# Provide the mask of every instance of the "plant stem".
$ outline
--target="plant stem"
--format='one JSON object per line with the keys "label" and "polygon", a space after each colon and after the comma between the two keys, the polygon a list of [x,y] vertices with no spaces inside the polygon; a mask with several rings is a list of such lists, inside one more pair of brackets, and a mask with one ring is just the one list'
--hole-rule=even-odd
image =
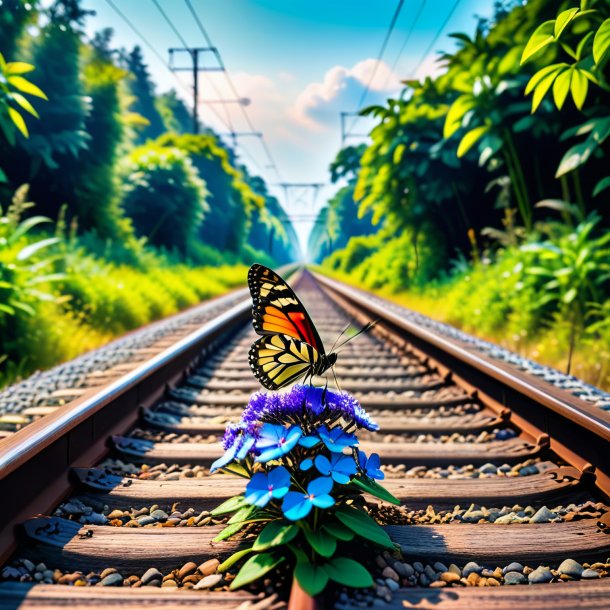
{"label": "plant stem", "polygon": [[515,186],[519,187],[522,199],[522,208],[521,210],[527,232],[532,230],[532,214],[530,206],[526,183],[522,167],[513,139],[512,135],[509,129],[505,128],[504,132],[508,155],[511,157],[516,182]]}
{"label": "plant stem", "polygon": [[526,228],[529,232],[529,224],[528,215],[525,209],[525,205],[515,172],[511,157],[506,148],[504,151],[505,159],[511,183],[519,211],[521,217]]}
{"label": "plant stem", "polygon": [[573,178],[574,187],[576,198],[576,200],[582,216],[581,220],[584,220],[586,211],[585,208],[584,198],[583,197],[581,183],[579,170],[575,169],[571,174]]}

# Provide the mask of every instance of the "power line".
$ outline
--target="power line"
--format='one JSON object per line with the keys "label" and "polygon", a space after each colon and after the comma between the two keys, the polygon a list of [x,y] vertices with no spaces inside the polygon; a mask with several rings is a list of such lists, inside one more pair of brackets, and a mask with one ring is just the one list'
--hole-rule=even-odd
{"label": "power line", "polygon": [[[229,72],[228,71],[220,53],[213,43],[209,34],[203,24],[190,0],[184,0],[195,21],[201,33],[210,47],[216,48],[217,57],[219,64],[223,69],[225,76],[233,94],[237,98],[241,97]],[[264,151],[271,165],[279,179],[282,180],[278,167],[263,136],[260,140]],[[250,130],[253,132],[257,131],[254,126],[249,114],[244,106],[240,106],[243,115]]]}
{"label": "power line", "polygon": [[418,10],[412,23],[408,31],[401,47],[398,54],[384,83],[384,90],[388,84],[392,74],[393,74],[399,62],[401,57],[409,42],[421,15],[426,4],[426,0],[422,0],[418,8]]}
{"label": "power line", "polygon": [[[376,62],[371,75],[365,88],[362,93],[361,97],[358,104],[357,110],[361,109],[363,105],[378,70],[379,65],[381,62],[387,46],[392,34],[401,11],[404,4],[404,0],[399,0],[387,30]],[[352,124],[351,128],[348,130],[348,134],[352,131],[358,119],[356,118]]]}
{"label": "power line", "polygon": [[428,55],[432,50],[434,46],[437,42],[445,28],[448,24],[450,20],[461,1],[462,0],[456,0],[452,7],[435,36],[425,51],[422,55],[419,61],[416,66],[412,72],[412,75],[415,76],[417,72],[425,60]]}
{"label": "power line", "polygon": [[[185,39],[162,7],[158,0],[152,0],[154,4],[162,16],[165,21],[185,48],[189,48],[189,46]],[[234,131],[234,129],[228,108],[224,104],[223,106],[230,131]],[[211,77],[208,82],[218,97],[222,97],[220,92]],[[220,68],[224,71],[224,68],[221,64]],[[210,43],[208,47],[213,47]],[[215,113],[218,118],[218,114],[215,111]],[[195,115],[197,111],[195,108]]]}

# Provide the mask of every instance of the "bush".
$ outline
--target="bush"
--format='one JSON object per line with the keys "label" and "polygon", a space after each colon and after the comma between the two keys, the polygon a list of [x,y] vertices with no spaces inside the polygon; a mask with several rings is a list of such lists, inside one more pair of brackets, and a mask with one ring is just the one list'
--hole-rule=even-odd
{"label": "bush", "polygon": [[178,149],[149,144],[135,149],[124,162],[122,172],[123,205],[126,213],[132,220],[137,234],[145,237],[153,245],[178,252],[183,255],[188,255],[197,234],[197,230],[209,208],[206,202],[207,193],[204,181],[200,178],[187,155]]}

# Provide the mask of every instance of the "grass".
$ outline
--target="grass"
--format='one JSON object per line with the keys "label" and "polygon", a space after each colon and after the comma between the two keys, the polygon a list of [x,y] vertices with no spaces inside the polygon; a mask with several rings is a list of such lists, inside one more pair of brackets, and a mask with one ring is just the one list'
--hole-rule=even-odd
{"label": "grass", "polygon": [[[486,268],[482,267],[422,287],[404,290],[375,289],[376,294],[436,320],[450,324],[475,336],[495,343],[542,364],[550,366],[562,371],[566,371],[570,330],[567,324],[556,316],[550,316],[546,319],[534,317],[526,303],[531,296],[526,293],[519,295],[510,279],[510,273],[495,266]],[[582,333],[573,355],[571,373],[585,381],[610,392],[610,327],[594,337]],[[352,275],[321,267],[320,272],[360,288],[370,289],[364,282],[355,280]]]}

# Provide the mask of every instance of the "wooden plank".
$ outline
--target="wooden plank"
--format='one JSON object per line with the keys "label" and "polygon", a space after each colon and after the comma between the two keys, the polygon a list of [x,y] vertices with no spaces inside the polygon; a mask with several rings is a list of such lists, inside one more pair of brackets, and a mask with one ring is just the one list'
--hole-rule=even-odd
{"label": "wooden plank", "polygon": [[141,574],[152,566],[168,571],[180,567],[189,560],[199,564],[208,559],[226,557],[239,548],[240,543],[234,541],[212,542],[213,538],[222,530],[222,526],[147,528],[136,528],[84,525],[69,520],[52,517],[39,517],[24,521],[24,527],[29,543],[23,555],[36,562],[41,561],[54,568],[70,570],[95,571],[110,567],[132,574]]}
{"label": "wooden plank", "polygon": [[[514,462],[532,457],[540,451],[537,446],[518,438],[484,443],[427,443],[405,442],[395,443],[363,442],[358,446],[367,453],[379,453],[386,464],[424,465],[479,464],[490,462]],[[135,461],[201,464],[210,464],[224,453],[220,443],[160,443],[127,437],[113,436],[115,449]]]}
{"label": "wooden plank", "polygon": [[[410,364],[405,366],[379,367],[372,365],[368,367],[355,367],[335,366],[335,371],[340,380],[349,377],[360,378],[364,376],[369,376],[373,375],[378,379],[412,379],[423,375],[432,373],[433,371],[419,364]],[[204,366],[196,370],[194,374],[210,377],[217,379],[235,379],[248,380],[252,378],[253,374],[250,368],[239,367],[227,368],[220,366],[215,368],[208,366]]]}
{"label": "wooden plank", "polygon": [[[355,395],[365,409],[373,409],[377,408],[391,410],[404,410],[426,408],[434,409],[443,406],[454,406],[476,401],[466,394],[433,398],[404,395],[399,394],[389,395],[381,393],[360,393]],[[251,394],[238,391],[234,393],[210,393],[192,391],[181,389],[171,389],[169,395],[172,399],[181,401],[187,404],[235,407],[243,408],[248,404]]]}
{"label": "wooden plank", "polygon": [[[610,595],[610,578],[592,581],[582,581],[526,586],[481,587],[419,588],[402,589],[392,595],[392,601],[382,606],[384,610],[403,610],[407,608],[416,608],[420,610],[572,610],[608,610]],[[360,608],[360,605],[341,604],[338,608],[345,610]]]}
{"label": "wooden plank", "polygon": [[261,599],[243,591],[231,592],[195,591],[188,589],[147,587],[136,588],[124,587],[77,587],[66,585],[41,585],[30,583],[19,583],[5,582],[0,584],[0,607],[4,610],[55,610],[59,607],[68,607],[72,610],[104,610],[108,608],[120,608],[120,610],[166,610],[176,608],[193,608],[211,610],[254,610],[271,607],[276,610],[286,607],[283,603],[261,606]]}
{"label": "wooden plank", "polygon": [[494,523],[472,524],[451,523],[439,525],[387,526],[383,527],[395,543],[399,544],[404,556],[424,561],[443,561],[464,562],[473,561],[491,566],[513,561],[530,564],[537,562],[554,563],[569,558],[591,561],[604,560],[610,552],[610,537],[598,528],[596,519],[586,519],[578,521],[556,523],[503,525]]}
{"label": "wooden plank", "polygon": [[[399,392],[412,391],[421,392],[439,389],[446,383],[442,378],[435,376],[413,380],[407,379],[381,379],[365,375],[365,378],[351,379],[341,378],[341,386],[350,393],[365,392]],[[227,392],[239,390],[244,392],[253,393],[261,389],[259,382],[251,375],[249,379],[228,380],[224,379],[206,378],[199,376],[191,376],[186,379],[186,385],[199,390]]]}
{"label": "wooden plank", "polygon": [[[579,484],[579,473],[574,469],[566,467],[536,475],[522,477],[516,482],[514,478],[499,477],[479,479],[423,479],[390,478],[383,481],[385,487],[409,508],[424,508],[431,504],[438,508],[446,507],[451,508],[457,504],[468,505],[473,502],[490,506],[525,504],[544,501],[569,495]],[[238,477],[220,474],[198,479],[186,479],[173,481],[142,480],[110,475],[99,469],[74,468],[74,474],[81,486],[77,496],[85,499],[90,496],[114,508],[126,508],[165,504],[178,500],[183,508],[192,507],[196,510],[209,510],[230,497],[243,492],[246,481]]]}

